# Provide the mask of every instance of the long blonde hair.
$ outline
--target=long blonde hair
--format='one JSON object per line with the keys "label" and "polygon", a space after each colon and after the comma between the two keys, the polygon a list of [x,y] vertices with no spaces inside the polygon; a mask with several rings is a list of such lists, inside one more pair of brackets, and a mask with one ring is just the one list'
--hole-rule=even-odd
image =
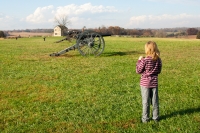
{"label": "long blonde hair", "polygon": [[152,57],[153,60],[158,60],[156,59],[160,58],[160,52],[158,48],[156,43],[153,41],[149,41],[145,44],[145,48],[146,58],[148,56]]}

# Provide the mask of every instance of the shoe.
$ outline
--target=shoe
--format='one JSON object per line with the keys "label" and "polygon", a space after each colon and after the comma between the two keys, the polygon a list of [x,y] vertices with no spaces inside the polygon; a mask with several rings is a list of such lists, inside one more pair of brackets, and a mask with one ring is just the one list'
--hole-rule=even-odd
{"label": "shoe", "polygon": [[142,123],[148,123],[150,121],[143,121],[141,120]]}

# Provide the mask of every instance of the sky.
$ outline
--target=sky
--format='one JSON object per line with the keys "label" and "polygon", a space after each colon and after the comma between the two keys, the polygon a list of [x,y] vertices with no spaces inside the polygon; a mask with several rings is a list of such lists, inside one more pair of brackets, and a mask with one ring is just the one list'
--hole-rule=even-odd
{"label": "sky", "polygon": [[170,28],[185,27],[200,27],[200,0],[0,0],[0,30],[12,30],[35,29],[52,29],[58,24],[55,21],[55,17],[59,17],[66,16],[68,21],[71,22],[66,26],[70,29],[80,29],[85,26],[87,28],[93,28],[114,26],[118,26],[122,28],[129,29],[138,29],[136,28],[145,29]]}

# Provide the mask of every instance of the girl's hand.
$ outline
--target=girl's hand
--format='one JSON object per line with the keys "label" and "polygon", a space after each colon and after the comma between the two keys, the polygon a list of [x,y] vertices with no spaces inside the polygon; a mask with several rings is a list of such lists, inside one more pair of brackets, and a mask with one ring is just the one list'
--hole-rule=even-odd
{"label": "girl's hand", "polygon": [[141,56],[137,59],[140,60],[144,58],[145,57]]}

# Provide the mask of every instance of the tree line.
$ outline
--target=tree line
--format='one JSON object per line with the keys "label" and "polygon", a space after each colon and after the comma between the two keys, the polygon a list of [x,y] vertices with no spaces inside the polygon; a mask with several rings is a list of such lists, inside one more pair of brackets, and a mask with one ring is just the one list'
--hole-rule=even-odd
{"label": "tree line", "polygon": [[125,29],[118,26],[111,26],[106,28],[106,27],[103,26],[98,28],[93,29],[94,31],[99,32],[103,34],[120,35],[126,35],[138,37],[175,37],[182,36],[193,35],[197,35],[198,32],[200,32],[200,28],[172,28],[154,29]]}
{"label": "tree line", "polygon": [[[123,36],[123,35],[125,36],[142,37],[175,37],[193,35],[197,35],[197,38],[200,39],[200,27],[194,28],[188,28],[184,27],[182,28],[170,28],[152,29],[127,29],[117,26],[108,26],[110,27],[101,26],[101,27],[95,28],[91,28],[87,29],[90,30],[101,33],[102,34],[107,34]],[[5,37],[9,35],[9,32],[24,32],[41,33],[53,33],[54,30],[52,29],[26,29],[24,30],[14,30],[4,31],[0,31],[0,37]],[[82,30],[80,29],[75,29],[78,30]],[[68,29],[71,30],[73,29]]]}

